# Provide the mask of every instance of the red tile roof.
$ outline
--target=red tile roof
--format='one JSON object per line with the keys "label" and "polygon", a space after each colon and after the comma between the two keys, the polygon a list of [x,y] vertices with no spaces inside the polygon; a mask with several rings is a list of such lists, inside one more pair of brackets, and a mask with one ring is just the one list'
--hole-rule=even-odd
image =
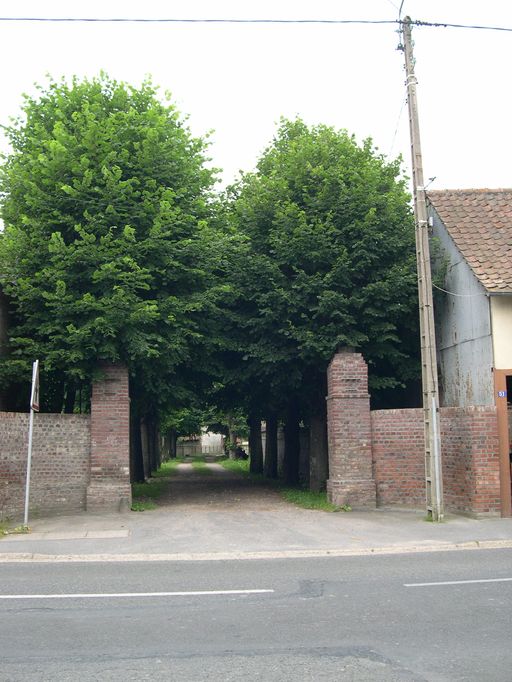
{"label": "red tile roof", "polygon": [[490,292],[512,292],[512,189],[468,189],[466,190],[432,190],[428,192],[428,198],[463,256],[483,286]]}

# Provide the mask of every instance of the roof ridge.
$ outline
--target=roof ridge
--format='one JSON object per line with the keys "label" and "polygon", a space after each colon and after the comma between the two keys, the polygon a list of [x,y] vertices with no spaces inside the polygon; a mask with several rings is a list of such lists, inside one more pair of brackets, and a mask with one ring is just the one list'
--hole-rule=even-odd
{"label": "roof ridge", "polygon": [[503,193],[508,192],[512,193],[512,188],[468,188],[446,189],[437,189],[427,190],[427,195],[431,194],[444,193],[484,193],[488,192],[497,193]]}

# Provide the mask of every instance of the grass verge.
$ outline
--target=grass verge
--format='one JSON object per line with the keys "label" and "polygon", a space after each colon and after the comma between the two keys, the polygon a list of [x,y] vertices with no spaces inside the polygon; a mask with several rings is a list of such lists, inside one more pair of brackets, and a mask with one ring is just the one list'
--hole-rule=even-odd
{"label": "grass verge", "polygon": [[158,470],[152,473],[152,478],[162,478],[166,477],[171,476],[176,472],[178,465],[184,462],[184,458],[174,458],[163,462]]}
{"label": "grass verge", "polygon": [[192,466],[194,470],[200,473],[208,475],[212,473],[211,469],[207,467],[203,457],[194,457],[192,461]]}
{"label": "grass verge", "polygon": [[218,463],[226,469],[234,472],[246,475],[251,475],[249,469],[249,460],[234,460],[227,458],[218,460]]}
{"label": "grass verge", "polygon": [[326,492],[315,492],[307,490],[294,488],[284,488],[279,491],[286,501],[306,509],[320,510],[329,512],[352,511],[348,505],[339,506],[335,505],[328,501]]}
{"label": "grass verge", "polygon": [[300,487],[294,488],[287,487],[282,480],[265,478],[262,474],[251,474],[249,460],[237,460],[225,459],[218,462],[228,470],[248,476],[255,481],[264,481],[270,486],[277,488],[285,501],[305,509],[310,509],[331,512],[351,511],[350,505],[337,506],[328,501],[326,492],[313,492]]}
{"label": "grass verge", "polygon": [[154,500],[161,496],[167,486],[164,480],[152,480],[151,481],[142,483],[132,483],[132,495],[133,497],[131,509],[133,511],[142,511],[154,509],[158,506],[157,505]]}
{"label": "grass verge", "polygon": [[15,534],[27,534],[31,532],[29,526],[21,525],[17,526],[13,528],[9,527],[7,524],[3,523],[0,526],[0,536],[3,536]]}

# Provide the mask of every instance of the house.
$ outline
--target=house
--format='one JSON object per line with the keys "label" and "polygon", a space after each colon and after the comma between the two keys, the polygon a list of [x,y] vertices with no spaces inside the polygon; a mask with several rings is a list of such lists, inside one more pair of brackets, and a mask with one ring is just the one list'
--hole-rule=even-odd
{"label": "house", "polygon": [[510,468],[512,405],[512,189],[429,190],[428,197],[429,222],[433,239],[433,261],[438,272],[444,273],[443,283],[434,288],[437,345],[440,381],[440,404],[447,407],[496,406],[499,434],[500,460],[500,480],[502,508],[509,516],[511,512]]}

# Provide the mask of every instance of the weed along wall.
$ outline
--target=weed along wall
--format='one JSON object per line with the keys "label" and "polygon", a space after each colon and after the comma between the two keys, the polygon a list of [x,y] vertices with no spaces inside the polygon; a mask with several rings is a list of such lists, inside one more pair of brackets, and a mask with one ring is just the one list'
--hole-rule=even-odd
{"label": "weed along wall", "polygon": [[[132,504],[129,477],[129,407],[127,370],[122,367],[104,366],[103,377],[93,385],[90,415],[34,414],[34,427],[30,495],[30,516],[73,513],[80,511],[116,511]],[[29,414],[0,412],[0,518],[17,520],[23,518],[28,440]]]}
{"label": "weed along wall", "polygon": [[[370,412],[365,364],[362,355],[342,350],[333,359],[328,370],[328,387],[329,479],[327,488],[331,501],[337,504],[349,504],[355,508],[398,505],[422,509],[425,505],[425,487],[423,411],[419,409],[380,410]],[[462,408],[453,407],[440,409],[444,496],[446,510],[477,515],[497,515],[501,512],[499,469],[499,446],[496,407],[471,406]]]}

